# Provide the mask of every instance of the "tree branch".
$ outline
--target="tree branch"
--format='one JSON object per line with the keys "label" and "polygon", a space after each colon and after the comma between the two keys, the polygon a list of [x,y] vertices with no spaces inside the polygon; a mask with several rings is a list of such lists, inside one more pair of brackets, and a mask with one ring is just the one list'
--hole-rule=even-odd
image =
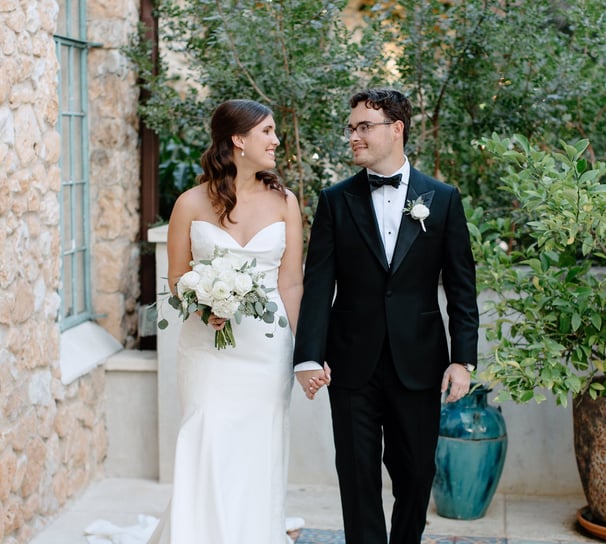
{"label": "tree branch", "polygon": [[228,41],[235,61],[239,68],[241,69],[251,85],[255,89],[259,96],[269,104],[274,104],[273,100],[263,92],[259,86],[256,83],[250,72],[243,64],[240,59],[236,49],[235,44],[229,31],[229,30],[223,9],[222,9],[220,0],[216,0],[217,9],[223,23]]}

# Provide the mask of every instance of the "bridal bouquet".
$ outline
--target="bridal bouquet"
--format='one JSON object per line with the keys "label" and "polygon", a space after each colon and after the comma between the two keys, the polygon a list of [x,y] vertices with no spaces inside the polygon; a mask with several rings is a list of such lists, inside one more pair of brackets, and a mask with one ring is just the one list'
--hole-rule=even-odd
{"label": "bridal bouquet", "polygon": [[[232,328],[231,319],[240,324],[242,316],[250,316],[262,320],[267,323],[273,323],[278,306],[275,302],[269,300],[267,294],[274,289],[265,287],[261,282],[264,274],[256,270],[256,259],[248,262],[225,250],[215,248],[213,258],[190,263],[193,269],[181,276],[176,285],[176,295],[171,295],[168,300],[169,304],[179,311],[179,315],[185,320],[193,313],[199,312],[203,322],[207,325],[211,314],[227,320],[222,330],[215,331],[215,347],[222,350],[228,346],[235,347],[236,343]],[[285,316],[279,316],[278,325],[284,328],[287,324]],[[169,325],[165,319],[157,325],[162,329]],[[267,337],[272,337],[273,333],[266,333]]]}

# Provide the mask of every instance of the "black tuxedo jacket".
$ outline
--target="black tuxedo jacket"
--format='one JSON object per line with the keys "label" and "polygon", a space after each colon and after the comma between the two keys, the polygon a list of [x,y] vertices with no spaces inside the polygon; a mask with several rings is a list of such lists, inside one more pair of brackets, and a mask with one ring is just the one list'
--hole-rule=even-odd
{"label": "black tuxedo jacket", "polygon": [[[387,262],[372,203],[366,169],[321,192],[312,229],[306,262],[304,289],[295,343],[294,365],[305,361],[327,362],[332,367],[332,386],[356,389],[366,383],[376,366],[383,344],[387,338],[398,376],[406,387],[415,391],[438,387],[449,361],[477,364],[478,320],[475,283],[475,266],[471,251],[467,226],[459,193],[456,189],[411,168],[406,200],[415,200],[420,195],[431,213],[425,220],[426,233],[419,222],[407,214],[403,215],[391,266]],[[438,288],[440,277],[447,297],[448,326],[450,335],[450,354],[444,325],[438,304]]]}

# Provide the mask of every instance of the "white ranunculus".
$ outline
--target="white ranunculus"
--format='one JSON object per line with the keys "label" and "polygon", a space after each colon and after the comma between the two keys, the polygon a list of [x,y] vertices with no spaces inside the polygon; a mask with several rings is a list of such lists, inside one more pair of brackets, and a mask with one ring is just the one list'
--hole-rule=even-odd
{"label": "white ranunculus", "polygon": [[234,288],[235,292],[239,295],[244,295],[250,291],[253,285],[253,281],[250,275],[245,273],[236,273],[234,280]]}
{"label": "white ranunculus", "polygon": [[410,214],[413,219],[418,220],[423,220],[427,218],[430,214],[429,209],[426,205],[422,204],[415,204],[411,209]]}
{"label": "white ranunculus", "polygon": [[219,300],[214,303],[212,307],[212,311],[215,315],[219,317],[228,319],[232,318],[240,306],[240,302],[236,299],[232,298],[226,298],[228,299]]}

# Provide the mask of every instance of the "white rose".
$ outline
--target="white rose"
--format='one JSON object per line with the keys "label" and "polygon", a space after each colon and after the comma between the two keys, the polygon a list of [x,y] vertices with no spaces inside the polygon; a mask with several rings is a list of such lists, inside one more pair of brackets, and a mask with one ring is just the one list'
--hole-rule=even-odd
{"label": "white rose", "polygon": [[244,295],[250,291],[253,285],[252,279],[249,274],[241,273],[236,273],[234,280],[234,288],[235,292],[239,295]]}
{"label": "white rose", "polygon": [[228,262],[233,270],[237,270],[242,268],[246,263],[246,261],[240,256],[233,253],[228,253],[225,258]]}
{"label": "white rose", "polygon": [[212,307],[212,311],[215,315],[219,317],[228,319],[232,318],[238,309],[240,305],[239,300],[232,298],[227,299],[219,300],[214,303]]}
{"label": "white rose", "polygon": [[221,272],[219,280],[226,284],[229,290],[232,291],[234,290],[237,272],[230,270],[226,270]]}
{"label": "white rose", "polygon": [[212,284],[207,287],[202,281],[197,284],[195,288],[196,297],[199,304],[203,304],[209,306],[211,305],[212,301],[212,293],[211,295]]}
{"label": "white rose", "polygon": [[183,289],[185,291],[189,289],[194,289],[200,280],[200,274],[192,270],[188,271],[190,272],[185,272],[179,279],[179,284]]}
{"label": "white rose", "polygon": [[198,272],[200,279],[198,283],[201,283],[206,291],[210,291],[215,280],[219,278],[215,270],[210,266],[204,264],[204,267],[199,269]]}
{"label": "white rose", "polygon": [[227,284],[221,280],[217,280],[213,284],[211,293],[214,300],[223,300],[228,298],[231,294],[231,290]]}
{"label": "white rose", "polygon": [[198,263],[193,266],[192,269],[194,271],[201,275],[202,275],[208,271],[208,270],[212,270],[211,266],[207,264]]}
{"label": "white rose", "polygon": [[221,274],[225,272],[233,269],[232,263],[229,258],[220,256],[214,258],[211,263],[213,269]]}
{"label": "white rose", "polygon": [[423,220],[428,217],[430,213],[428,207],[423,204],[417,204],[412,207],[410,213],[411,217],[416,220]]}

